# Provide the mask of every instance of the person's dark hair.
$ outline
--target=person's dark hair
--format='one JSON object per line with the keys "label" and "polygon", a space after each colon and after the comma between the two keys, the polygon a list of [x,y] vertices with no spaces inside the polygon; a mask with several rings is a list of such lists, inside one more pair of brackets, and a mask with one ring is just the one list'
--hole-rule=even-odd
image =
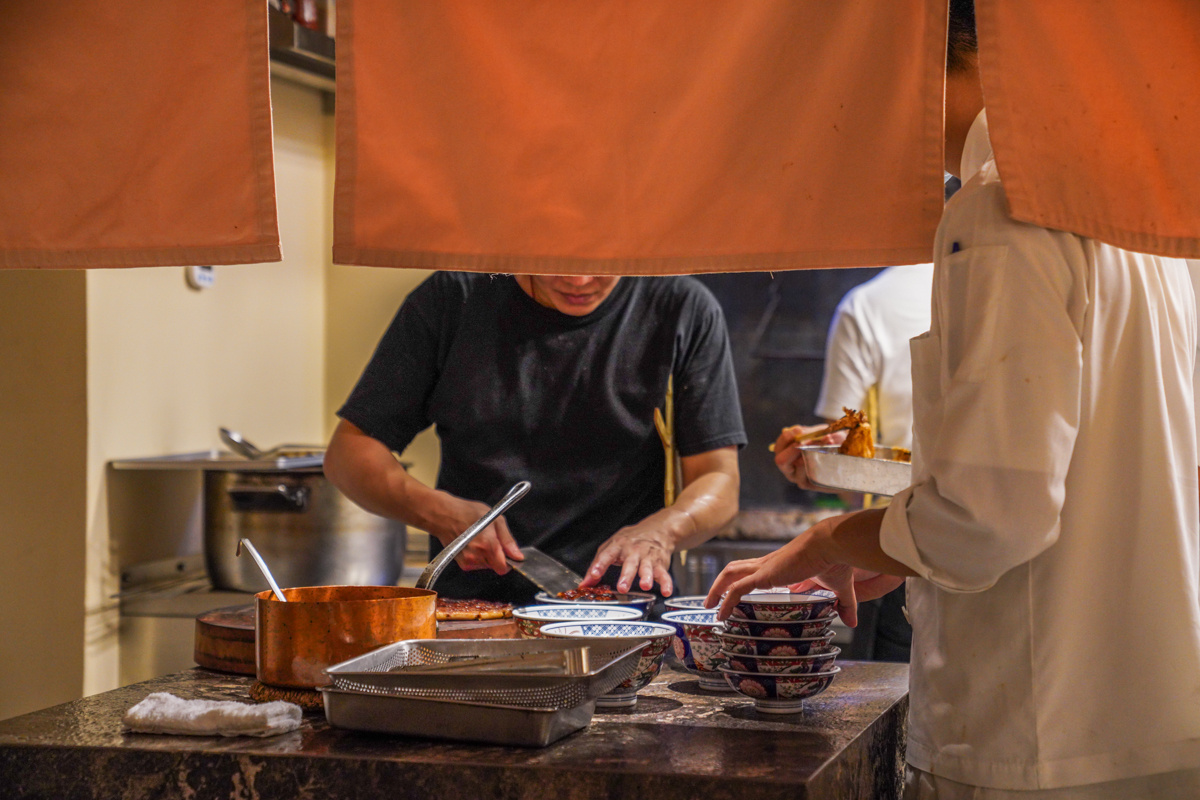
{"label": "person's dark hair", "polygon": [[975,20],[974,0],[949,0],[949,18],[946,68],[948,73],[959,72],[968,68],[974,59],[978,49]]}

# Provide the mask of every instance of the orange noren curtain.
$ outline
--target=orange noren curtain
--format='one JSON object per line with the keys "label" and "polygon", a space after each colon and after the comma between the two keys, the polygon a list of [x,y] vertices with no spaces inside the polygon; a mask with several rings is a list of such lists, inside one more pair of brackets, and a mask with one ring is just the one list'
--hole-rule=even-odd
{"label": "orange noren curtain", "polygon": [[4,3],[0,43],[0,267],[71,268],[272,262],[280,259],[275,203],[265,1],[261,0],[214,0],[201,4],[127,0]]}
{"label": "orange noren curtain", "polygon": [[652,274],[874,265],[928,261],[942,202],[941,132],[946,0],[704,0],[524,0],[516,4],[482,0],[343,0],[339,3],[334,261],[346,264],[562,274]]}
{"label": "orange noren curtain", "polygon": [[1092,0],[1088,3],[1035,0],[976,0],[981,69],[991,139],[1013,218],[1091,237],[1131,250],[1179,257],[1200,258],[1200,4],[1194,0]]}

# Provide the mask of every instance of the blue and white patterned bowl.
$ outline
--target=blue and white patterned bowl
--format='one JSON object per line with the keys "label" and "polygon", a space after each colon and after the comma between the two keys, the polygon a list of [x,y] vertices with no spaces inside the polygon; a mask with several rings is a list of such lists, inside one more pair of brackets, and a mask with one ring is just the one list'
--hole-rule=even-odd
{"label": "blue and white patterned bowl", "polygon": [[721,671],[734,691],[752,699],[756,710],[771,714],[787,714],[799,712],[803,707],[803,700],[815,696],[827,688],[841,668],[835,667],[823,672],[800,675],[768,674],[739,672],[722,666]]}
{"label": "blue and white patterned bowl", "polygon": [[543,636],[553,638],[606,637],[650,640],[641,652],[638,665],[633,675],[596,701],[597,707],[626,707],[636,704],[638,691],[648,685],[660,671],[664,655],[675,634],[675,628],[669,625],[657,623],[600,621],[596,622],[562,622],[545,624],[541,630]]}
{"label": "blue and white patterned bowl", "polygon": [[728,691],[728,686],[716,668],[725,662],[725,657],[721,652],[721,643],[716,634],[720,627],[715,610],[679,610],[663,614],[662,621],[676,628],[676,636],[673,642],[673,650],[678,668],[697,677],[701,688],[716,691]]}
{"label": "blue and white patterned bowl", "polygon": [[742,672],[768,674],[809,674],[826,671],[832,667],[836,658],[842,651],[837,647],[832,647],[828,652],[803,656],[757,656],[753,655],[722,653],[727,659],[725,666],[732,670]]}
{"label": "blue and white patterned bowl", "polygon": [[744,620],[773,621],[797,621],[818,619],[831,616],[836,612],[837,596],[832,592],[824,590],[814,590],[806,593],[788,593],[758,592],[747,594],[740,599],[731,615]]}
{"label": "blue and white patterned bowl", "polygon": [[621,606],[544,604],[515,608],[513,614],[522,638],[544,638],[540,632],[541,627],[548,623],[582,620],[597,621],[634,621],[642,619],[639,610]]}
{"label": "blue and white patterned bowl", "polygon": [[831,642],[835,634],[832,630],[818,637],[787,639],[740,636],[718,631],[716,635],[727,653],[737,655],[780,656],[793,657],[828,652],[833,646]]}
{"label": "blue and white patterned bowl", "polygon": [[724,624],[725,632],[737,635],[770,638],[808,638],[822,635],[829,630],[831,625],[836,618],[836,614],[812,620],[788,621],[763,621],[738,619],[731,616]]}
{"label": "blue and white patterned bowl", "polygon": [[693,610],[700,611],[704,610],[705,595],[695,595],[691,596],[670,597],[664,599],[664,605],[667,611],[686,610]]}
{"label": "blue and white patterned bowl", "polygon": [[641,613],[641,618],[645,619],[656,598],[653,594],[646,592],[630,592],[617,594],[615,600],[608,601],[588,600],[571,600],[556,597],[545,592],[539,592],[534,599],[538,604],[587,605],[595,605],[608,607],[615,606],[623,606],[637,609]]}

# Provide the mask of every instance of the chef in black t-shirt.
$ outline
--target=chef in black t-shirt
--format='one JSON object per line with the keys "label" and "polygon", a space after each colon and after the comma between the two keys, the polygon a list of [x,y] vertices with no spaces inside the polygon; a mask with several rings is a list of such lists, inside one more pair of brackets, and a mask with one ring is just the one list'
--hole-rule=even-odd
{"label": "chef in black t-shirt", "polygon": [[[672,593],[671,554],[706,540],[736,514],[739,482],[737,452],[745,440],[725,323],[720,307],[702,283],[681,277],[502,276],[438,271],[407,297],[343,408],[325,458],[325,473],[347,496],[369,511],[403,521],[432,534],[434,553],[468,527],[519,480],[530,480],[533,489],[476,539],[440,577],[436,589],[445,596],[526,602],[537,588],[509,569],[505,558],[520,559],[519,546],[535,545],[584,576],[584,587],[603,582],[621,591],[658,587],[663,596]],[[665,454],[654,425],[654,408],[664,406],[668,378],[673,376],[676,447],[681,457],[683,489],[673,506],[663,508]],[[435,488],[414,479],[393,457],[432,424],[441,442],[441,464]]]}

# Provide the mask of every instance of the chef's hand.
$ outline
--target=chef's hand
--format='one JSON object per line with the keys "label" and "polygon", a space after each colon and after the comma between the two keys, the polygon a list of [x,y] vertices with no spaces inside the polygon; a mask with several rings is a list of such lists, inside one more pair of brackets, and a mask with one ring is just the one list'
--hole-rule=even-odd
{"label": "chef's hand", "polygon": [[[794,440],[798,436],[818,430],[827,426],[810,426],[794,425],[784,429],[774,444],[774,462],[786,479],[803,489],[819,491],[829,490],[813,485],[808,477],[801,448],[794,445]],[[839,431],[808,443],[814,445],[825,445],[840,444],[845,437],[845,431]]]}
{"label": "chef's hand", "polygon": [[[512,535],[503,516],[499,516],[483,531],[475,536],[456,558],[456,562],[464,570],[490,569],[499,574],[506,574],[510,569],[505,557],[523,561],[524,557]],[[444,546],[449,544],[458,536],[487,513],[491,507],[483,503],[462,499],[445,492],[440,492],[436,526],[437,530],[430,530]]]}
{"label": "chef's hand", "polygon": [[767,589],[783,586],[806,588],[817,586],[833,591],[838,597],[838,613],[849,627],[857,626],[857,602],[879,597],[898,586],[903,578],[857,568],[830,558],[836,550],[831,539],[836,525],[855,515],[846,515],[822,521],[771,554],[755,559],[731,562],[718,576],[705,600],[705,606],[711,608],[719,605],[718,618],[724,620],[744,595],[756,589]]}
{"label": "chef's hand", "polygon": [[670,596],[673,590],[673,583],[669,571],[674,545],[671,536],[647,519],[639,523],[621,529],[600,546],[579,587],[587,588],[598,583],[610,566],[616,564],[622,567],[615,589],[622,593],[630,591],[636,578],[642,591],[649,591],[657,581],[664,596]]}

